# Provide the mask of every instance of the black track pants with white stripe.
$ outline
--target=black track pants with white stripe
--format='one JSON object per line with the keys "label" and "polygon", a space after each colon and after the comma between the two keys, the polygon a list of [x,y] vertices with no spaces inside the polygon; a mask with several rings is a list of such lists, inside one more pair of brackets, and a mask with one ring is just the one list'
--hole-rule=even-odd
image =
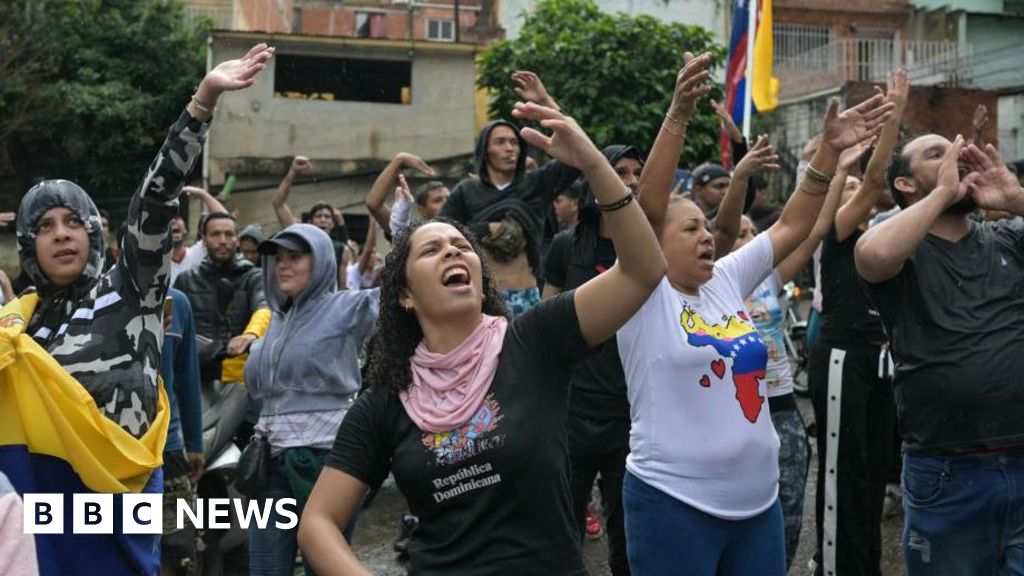
{"label": "black track pants with white stripe", "polygon": [[816,502],[816,519],[818,574],[824,576],[876,576],[880,574],[881,540],[880,526],[885,487],[893,455],[892,444],[895,431],[895,410],[891,380],[879,377],[879,346],[840,347],[819,341],[812,354],[808,376],[813,398],[817,430],[818,466]]}

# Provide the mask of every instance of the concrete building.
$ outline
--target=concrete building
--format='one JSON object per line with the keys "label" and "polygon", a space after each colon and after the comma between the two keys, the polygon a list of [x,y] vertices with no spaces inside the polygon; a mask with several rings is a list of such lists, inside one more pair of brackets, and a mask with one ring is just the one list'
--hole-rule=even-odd
{"label": "concrete building", "polygon": [[444,171],[451,181],[462,176],[471,159],[476,131],[475,115],[474,60],[476,49],[474,45],[218,31],[211,34],[211,65],[240,56],[250,46],[263,40],[277,47],[277,53],[253,86],[242,92],[226,94],[218,104],[205,153],[204,179],[212,190],[218,190],[232,174],[238,183],[230,201],[244,223],[258,222],[277,228],[269,200],[274,188],[296,154],[312,158],[316,170],[294,187],[291,204],[296,213],[322,199],[353,213],[363,213],[362,202],[377,171],[399,151],[415,153]]}
{"label": "concrete building", "polygon": [[768,118],[784,155],[794,164],[804,142],[817,131],[829,97],[839,96],[849,103],[860,102],[869,92],[871,84],[884,83],[886,72],[902,67],[907,69],[913,88],[905,122],[912,131],[931,130],[952,137],[957,133],[969,134],[973,109],[983,103],[989,110],[990,123],[986,128],[986,140],[997,142],[1007,158],[1019,158],[1023,152],[1021,128],[1024,123],[1024,71],[1016,54],[1024,41],[1024,3],[1012,0],[775,0],[774,7],[775,74],[781,82],[780,108]]}
{"label": "concrete building", "polygon": [[442,179],[454,182],[463,177],[471,161],[475,136],[486,106],[475,89],[475,55],[483,44],[503,34],[494,24],[493,0],[384,1],[298,0],[185,0],[188,19],[208,18],[215,25],[210,44],[210,65],[239,56],[252,44],[263,40],[277,47],[277,53],[255,85],[243,92],[226,95],[218,107],[205,153],[204,182],[213,191],[220,190],[232,174],[231,207],[238,210],[240,223],[263,223],[271,232],[278,226],[268,199],[295,155],[309,156],[316,169],[296,181],[289,203],[297,214],[321,199],[342,207],[351,220],[365,219],[362,202],[377,171],[397,153],[404,151],[420,155],[442,172]]}
{"label": "concrete building", "polygon": [[206,17],[212,19],[216,29],[227,30],[342,37],[447,42],[482,44],[502,36],[502,30],[495,25],[494,0],[443,0],[433,1],[407,0],[403,1],[361,0],[350,2],[339,0],[186,0],[186,9],[190,18]]}

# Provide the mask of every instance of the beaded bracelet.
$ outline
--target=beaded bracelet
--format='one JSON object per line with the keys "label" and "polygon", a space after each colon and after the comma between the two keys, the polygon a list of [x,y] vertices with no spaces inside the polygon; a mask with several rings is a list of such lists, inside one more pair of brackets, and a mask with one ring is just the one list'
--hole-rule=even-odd
{"label": "beaded bracelet", "polygon": [[823,183],[827,185],[830,184],[835,174],[827,175],[816,169],[812,165],[808,163],[806,170],[806,175],[812,179]]}
{"label": "beaded bracelet", "polygon": [[[674,136],[681,137],[683,136],[683,132],[689,123],[685,122],[682,122],[673,118],[667,114],[663,121],[662,127],[665,131]],[[669,129],[668,123],[677,124],[682,127],[677,131],[673,131],[670,127]]]}
{"label": "beaded bracelet", "polygon": [[635,198],[635,194],[630,190],[628,190],[626,196],[621,199],[610,204],[604,205],[598,204],[599,209],[603,212],[611,212],[619,210],[631,203]]}

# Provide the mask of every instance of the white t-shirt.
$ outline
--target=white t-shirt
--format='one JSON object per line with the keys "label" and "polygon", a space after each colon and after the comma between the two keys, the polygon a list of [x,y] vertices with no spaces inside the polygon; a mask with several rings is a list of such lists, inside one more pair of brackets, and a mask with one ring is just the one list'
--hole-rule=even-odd
{"label": "white t-shirt", "polygon": [[207,251],[204,242],[200,241],[195,244],[187,248],[184,256],[180,262],[175,262],[173,258],[173,252],[170,264],[170,282],[169,286],[173,287],[175,280],[180,274],[199,266],[199,264],[207,257]]}
{"label": "white t-shirt", "polygon": [[784,337],[785,319],[789,304],[787,296],[780,294],[782,285],[777,272],[773,273],[755,289],[746,300],[746,308],[758,331],[767,349],[768,359],[765,379],[768,397],[782,396],[793,392],[793,381],[792,368],[787,354]]}
{"label": "white t-shirt", "polygon": [[346,289],[356,291],[354,290],[368,289],[373,288],[374,284],[382,269],[382,266],[377,266],[369,270],[364,274],[360,274],[358,263],[348,265],[346,269]]}
{"label": "white t-shirt", "polygon": [[703,512],[728,520],[748,519],[768,509],[778,497],[778,440],[770,416],[764,379],[768,352],[744,308],[744,298],[773,271],[773,249],[767,234],[762,234],[741,249],[716,262],[712,279],[700,288],[698,298],[676,291],[665,277],[641,309],[618,331],[618,346],[626,378],[631,414],[630,453],[627,459],[627,470],[651,486]]}

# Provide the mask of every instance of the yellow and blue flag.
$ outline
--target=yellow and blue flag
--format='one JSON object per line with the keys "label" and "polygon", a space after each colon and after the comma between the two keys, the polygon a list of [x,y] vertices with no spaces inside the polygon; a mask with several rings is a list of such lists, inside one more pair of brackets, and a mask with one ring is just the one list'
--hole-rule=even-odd
{"label": "yellow and blue flag", "polygon": [[[737,0],[734,8],[726,75],[726,108],[731,114],[735,123],[739,126],[743,125],[747,82],[751,82],[752,114],[768,111],[778,107],[779,80],[773,76],[772,64],[773,58],[773,33],[771,0]],[[749,33],[754,33],[753,78],[747,78],[748,66],[748,38]],[[755,18],[755,31],[750,30],[750,9],[758,11]]]}
{"label": "yellow and blue flag", "polygon": [[[12,301],[0,310],[0,470],[8,476],[18,493],[59,493],[64,495],[64,534],[36,534],[36,545],[41,576],[84,574],[159,574],[159,536],[123,534],[121,528],[121,493],[162,493],[162,456],[170,414],[166,394],[161,384],[157,415],[152,425],[143,437],[137,439],[101,413],[89,392],[24,331],[38,303],[37,295],[30,295]],[[114,535],[72,534],[72,495],[76,493],[114,493]]]}

